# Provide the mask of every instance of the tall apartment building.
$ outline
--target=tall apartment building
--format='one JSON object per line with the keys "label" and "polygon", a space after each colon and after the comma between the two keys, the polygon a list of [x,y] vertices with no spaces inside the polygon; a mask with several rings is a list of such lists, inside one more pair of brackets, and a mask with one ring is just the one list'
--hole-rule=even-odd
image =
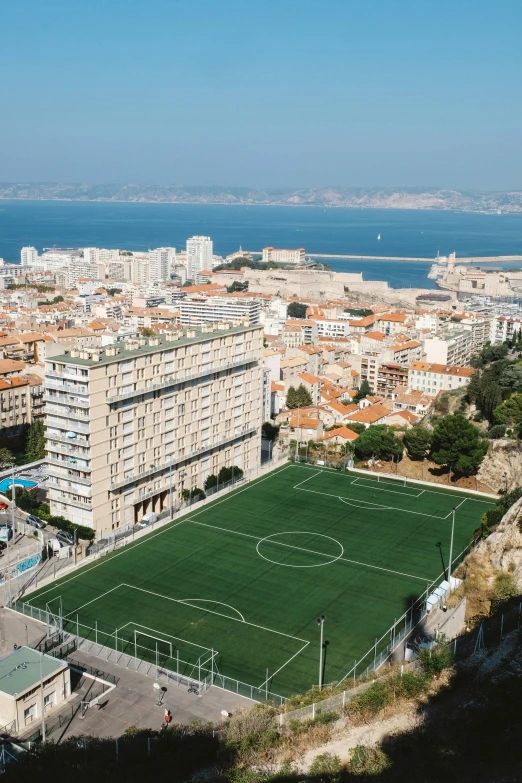
{"label": "tall apartment building", "polygon": [[240,298],[216,297],[212,296],[206,299],[192,299],[186,298],[182,299],[179,306],[180,312],[180,320],[183,325],[194,325],[208,322],[213,323],[217,321],[243,319],[250,325],[259,324],[261,307],[259,301],[251,298]]}
{"label": "tall apartment building", "polygon": [[263,394],[263,332],[261,327],[220,323],[147,339],[130,340],[123,344],[91,349],[73,349],[46,362],[46,430],[51,511],[76,523],[93,527],[98,534],[138,520],[145,512],[159,512],[170,507],[170,494],[177,502],[183,490],[202,486],[207,475],[218,473],[221,467],[234,464],[246,470],[257,467],[260,457],[260,434]]}
{"label": "tall apartment building", "polygon": [[502,315],[494,317],[491,323],[490,330],[490,341],[493,343],[502,343],[513,338],[514,332],[521,333],[522,331],[522,314],[516,317],[507,317]]}
{"label": "tall apartment building", "polygon": [[119,249],[110,249],[91,247],[82,248],[84,261],[89,264],[94,264],[99,263],[108,264],[119,259]]}
{"label": "tall apartment building", "polygon": [[474,348],[473,343],[473,336],[471,331],[464,330],[460,332],[449,332],[425,339],[424,347],[426,356],[426,361],[443,365],[462,366],[468,365]]}
{"label": "tall apartment building", "polygon": [[176,254],[175,248],[169,247],[161,247],[149,251],[149,257],[150,267],[149,276],[150,282],[160,282],[169,279],[170,273]]}
{"label": "tall apartment building", "polygon": [[189,279],[194,280],[197,273],[203,270],[211,270],[213,261],[213,243],[210,237],[200,236],[194,236],[186,241],[186,260]]}
{"label": "tall apartment building", "polygon": [[22,248],[21,253],[21,266],[27,266],[36,265],[38,262],[38,254],[37,249],[31,246],[27,246]]}
{"label": "tall apartment building", "polygon": [[265,263],[272,262],[293,265],[297,265],[304,264],[305,260],[305,248],[291,249],[283,249],[271,247],[267,247],[262,249],[262,262]]}

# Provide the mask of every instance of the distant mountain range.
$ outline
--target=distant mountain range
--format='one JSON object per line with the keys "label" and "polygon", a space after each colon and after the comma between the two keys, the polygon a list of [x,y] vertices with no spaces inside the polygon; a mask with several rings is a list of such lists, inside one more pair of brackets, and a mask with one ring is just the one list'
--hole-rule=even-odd
{"label": "distant mountain range", "polygon": [[426,187],[410,188],[354,188],[328,187],[301,189],[280,188],[264,189],[213,186],[203,187],[176,185],[112,184],[94,185],[70,183],[0,183],[0,199],[49,200],[179,203],[261,205],[338,207],[449,210],[472,212],[501,212],[522,213],[522,191],[489,192],[446,190]]}

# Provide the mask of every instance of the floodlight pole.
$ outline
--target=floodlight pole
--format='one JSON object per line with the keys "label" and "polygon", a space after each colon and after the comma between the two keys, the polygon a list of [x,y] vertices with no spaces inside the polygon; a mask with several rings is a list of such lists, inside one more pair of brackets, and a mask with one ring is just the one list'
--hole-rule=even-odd
{"label": "floodlight pole", "polygon": [[452,510],[452,522],[450,544],[449,560],[448,569],[448,581],[450,585],[450,592],[451,590],[451,580],[452,566],[453,546],[454,536],[455,516],[456,510],[455,506]]}
{"label": "floodlight pole", "polygon": [[317,618],[317,623],[320,628],[320,647],[319,670],[319,689],[321,689],[323,684],[323,628],[325,620],[325,615],[320,616],[322,617]]}

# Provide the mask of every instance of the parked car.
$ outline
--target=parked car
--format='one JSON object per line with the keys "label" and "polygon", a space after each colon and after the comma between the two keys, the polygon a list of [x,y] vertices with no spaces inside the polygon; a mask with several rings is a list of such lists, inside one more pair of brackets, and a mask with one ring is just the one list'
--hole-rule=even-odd
{"label": "parked car", "polygon": [[6,542],[9,540],[13,537],[13,531],[10,525],[1,525],[0,528],[0,541]]}
{"label": "parked car", "polygon": [[74,543],[74,539],[73,535],[68,532],[60,530],[56,535],[56,538],[61,542],[66,544],[67,545],[73,545]]}
{"label": "parked car", "polygon": [[26,519],[26,523],[36,528],[41,529],[45,528],[46,527],[46,523],[35,515],[28,515]]}
{"label": "parked car", "polygon": [[138,524],[138,527],[143,528],[157,521],[158,519],[158,515],[154,513],[149,513],[143,516],[143,517]]}

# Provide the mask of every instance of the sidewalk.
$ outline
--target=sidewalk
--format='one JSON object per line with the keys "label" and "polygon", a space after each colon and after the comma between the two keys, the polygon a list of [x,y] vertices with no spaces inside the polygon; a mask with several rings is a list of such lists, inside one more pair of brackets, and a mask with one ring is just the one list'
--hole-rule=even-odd
{"label": "sidewalk", "polygon": [[[249,708],[254,706],[255,702],[216,687],[212,687],[200,697],[188,692],[187,688],[170,685],[164,693],[161,706],[157,706],[158,694],[153,687],[154,679],[132,672],[77,649],[72,657],[79,662],[115,676],[119,681],[115,689],[109,693],[106,700],[102,700],[100,709],[90,708],[82,719],[80,706],[81,696],[75,696],[73,701],[69,700],[65,712],[70,711],[72,704],[76,707],[74,717],[64,725],[51,733],[52,739],[57,742],[69,737],[81,734],[102,737],[112,736],[117,738],[130,726],[159,730],[162,726],[165,709],[170,709],[174,723],[191,724],[195,719],[203,722],[212,721],[217,728],[222,721],[221,710],[233,713],[240,707]],[[56,721],[50,720],[50,725]]]}

